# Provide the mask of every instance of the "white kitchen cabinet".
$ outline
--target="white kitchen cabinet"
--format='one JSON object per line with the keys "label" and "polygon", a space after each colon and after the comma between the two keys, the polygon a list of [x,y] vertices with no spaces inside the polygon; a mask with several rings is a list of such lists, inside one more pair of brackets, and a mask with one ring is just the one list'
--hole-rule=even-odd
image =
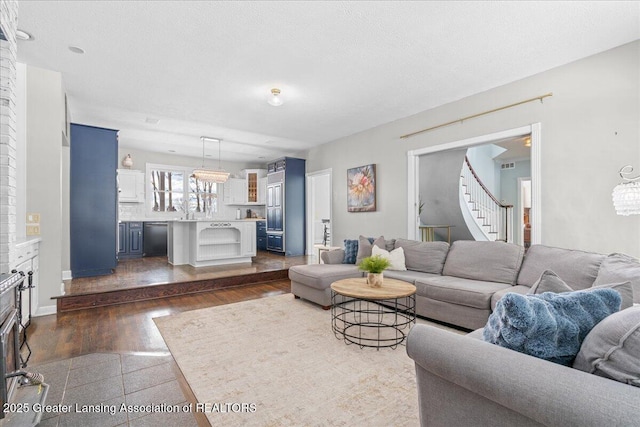
{"label": "white kitchen cabinet", "polygon": [[223,200],[225,204],[234,205],[265,205],[266,199],[266,169],[244,169],[242,172],[243,178],[231,178],[227,180],[224,185],[224,193]]}
{"label": "white kitchen cabinet", "polygon": [[31,290],[27,289],[21,292],[21,309],[22,315],[21,326],[25,325],[29,322],[31,313],[35,313],[37,309],[38,293],[39,267],[39,245],[40,239],[38,238],[16,244],[16,265],[15,270],[23,272],[25,275],[24,287],[28,286],[29,272],[32,272],[32,286]]}
{"label": "white kitchen cabinet", "polygon": [[251,257],[256,255],[256,222],[241,220],[220,221],[216,220],[179,220],[169,221],[168,260],[173,265],[189,264],[195,267],[241,263],[251,263]]}
{"label": "white kitchen cabinet", "polygon": [[246,180],[238,178],[229,178],[224,184],[224,191],[223,200],[225,204],[237,205],[241,205],[246,204]]}
{"label": "white kitchen cabinet", "polygon": [[242,256],[247,257],[251,257],[256,256],[257,252],[256,231],[256,221],[248,221],[242,224],[243,228],[242,235],[242,242],[241,246]]}
{"label": "white kitchen cabinet", "polygon": [[144,203],[145,199],[144,182],[144,172],[138,170],[118,169],[118,201],[121,203]]}
{"label": "white kitchen cabinet", "polygon": [[259,178],[258,183],[258,204],[261,205],[266,205],[267,180],[266,176],[263,178]]}

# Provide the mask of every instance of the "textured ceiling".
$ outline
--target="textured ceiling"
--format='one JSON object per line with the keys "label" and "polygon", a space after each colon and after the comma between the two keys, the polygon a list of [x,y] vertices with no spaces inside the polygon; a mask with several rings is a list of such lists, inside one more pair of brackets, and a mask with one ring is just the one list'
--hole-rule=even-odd
{"label": "textured ceiling", "polygon": [[[640,38],[640,2],[389,2],[303,1],[299,2],[79,1],[20,1],[18,27],[35,35],[35,41],[18,43],[18,61],[63,73],[73,122],[120,129],[120,146],[201,156],[201,135],[223,138],[222,159],[253,161],[291,154],[568,63]],[[281,88],[284,106],[274,108],[265,102],[271,87]],[[87,52],[81,56],[71,52],[68,46],[79,46]],[[161,120],[155,125],[144,122],[148,117]]]}

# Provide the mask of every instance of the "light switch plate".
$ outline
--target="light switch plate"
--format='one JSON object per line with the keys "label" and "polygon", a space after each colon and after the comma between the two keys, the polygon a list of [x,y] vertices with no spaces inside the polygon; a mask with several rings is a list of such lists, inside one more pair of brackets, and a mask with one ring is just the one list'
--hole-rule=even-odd
{"label": "light switch plate", "polygon": [[38,225],[27,225],[26,230],[26,234],[30,236],[37,235],[41,234],[40,233],[40,226]]}
{"label": "light switch plate", "polygon": [[27,218],[26,222],[28,223],[35,224],[39,224],[40,222],[40,214],[38,213],[27,213]]}

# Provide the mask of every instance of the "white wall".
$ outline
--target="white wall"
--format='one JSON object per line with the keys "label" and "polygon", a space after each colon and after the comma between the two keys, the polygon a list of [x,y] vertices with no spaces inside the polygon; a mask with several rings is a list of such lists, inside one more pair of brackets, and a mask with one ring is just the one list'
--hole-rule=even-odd
{"label": "white wall", "polygon": [[[623,217],[616,215],[611,202],[611,190],[619,182],[618,169],[629,163],[640,169],[640,78],[640,40],[632,43],[430,110],[343,138],[310,150],[307,155],[307,172],[333,168],[333,229],[334,243],[363,234],[371,236],[384,235],[388,238],[407,236],[407,151],[465,139],[540,122],[542,130],[541,221],[542,244],[602,252],[623,252],[640,257],[640,216]],[[371,163],[377,164],[377,211],[370,213],[348,213],[346,207],[346,169]],[[544,94],[550,92],[554,94],[542,102],[532,102],[401,140],[401,135]]]}
{"label": "white wall", "polygon": [[26,75],[27,146],[26,212],[40,213],[40,232],[41,239],[40,248],[38,306],[44,310],[56,304],[50,298],[59,295],[62,281],[62,249],[69,236],[63,236],[63,208],[62,163],[63,159],[62,142],[62,122],[61,118],[63,102],[62,78],[60,73],[27,65]]}

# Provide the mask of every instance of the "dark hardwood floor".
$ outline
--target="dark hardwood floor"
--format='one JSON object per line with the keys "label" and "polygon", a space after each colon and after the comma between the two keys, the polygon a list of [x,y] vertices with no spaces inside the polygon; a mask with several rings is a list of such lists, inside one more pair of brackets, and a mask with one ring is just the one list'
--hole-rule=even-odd
{"label": "dark hardwood floor", "polygon": [[[211,291],[115,305],[57,313],[53,315],[32,318],[32,322],[28,330],[28,341],[32,350],[29,366],[36,367],[69,358],[96,353],[115,353],[132,356],[168,356],[170,353],[153,320],[155,318],[192,310],[284,294],[290,292],[290,283],[288,279],[263,283],[244,285]],[[171,362],[171,367],[180,388],[187,401],[195,404],[197,400],[175,362]],[[206,427],[211,425],[203,413],[193,412],[197,426]],[[52,384],[54,388],[63,389],[66,383]]]}
{"label": "dark hardwood floor", "polygon": [[63,295],[55,297],[58,313],[76,310],[170,297],[245,285],[287,279],[289,266],[318,262],[314,256],[283,256],[259,250],[257,256],[253,257],[251,263],[245,263],[195,268],[189,265],[174,266],[168,263],[167,257],[149,257],[134,259],[120,260],[113,274],[103,276],[76,278],[64,281],[65,291]]}
{"label": "dark hardwood floor", "polygon": [[290,281],[287,279],[265,283],[239,286],[212,291],[123,304],[72,311],[34,318],[29,329],[29,342],[33,352],[29,364],[37,364],[97,352],[141,353],[150,352],[169,352],[152,319],[185,311],[267,297],[290,292]]}

